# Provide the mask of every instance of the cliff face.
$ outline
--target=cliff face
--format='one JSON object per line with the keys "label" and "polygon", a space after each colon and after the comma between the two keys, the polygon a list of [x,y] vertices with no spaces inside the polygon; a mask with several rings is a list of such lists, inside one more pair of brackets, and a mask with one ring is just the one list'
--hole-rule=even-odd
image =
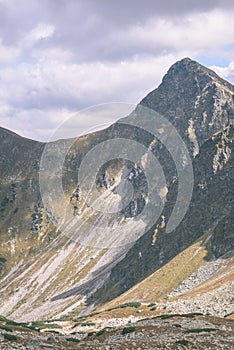
{"label": "cliff face", "polygon": [[[201,258],[205,261],[220,257],[232,251],[234,243],[233,230],[233,143],[234,87],[200,64],[186,58],[171,67],[159,87],[144,98],[133,113],[107,129],[84,136],[75,141],[61,140],[47,145],[60,154],[72,143],[63,165],[62,178],[66,204],[64,208],[59,207],[59,200],[54,212],[43,205],[39,185],[40,160],[46,145],[24,138],[4,129],[0,129],[0,201],[1,209],[0,240],[1,298],[0,313],[21,320],[37,319],[49,316],[56,316],[82,311],[88,302],[88,307],[109,301],[127,290],[168,263],[202,237],[206,236],[206,254]],[[157,138],[151,130],[143,130],[130,124],[135,120],[146,126],[151,113],[142,121],[141,107],[153,110],[174,126],[187,146],[191,158],[194,175],[194,183],[191,201],[183,221],[170,233],[166,232],[166,226],[173,211],[179,191],[181,178],[172,155],[165,145],[171,139],[171,134]],[[90,193],[90,184],[86,182],[82,193],[77,186],[77,172],[82,160],[89,150],[104,141],[117,139],[121,137],[145,146],[145,152],[140,151],[140,163],[115,159],[101,166],[95,184],[95,191]],[[163,183],[161,173],[151,176],[154,186],[160,189],[157,194],[159,205],[163,205],[163,209],[154,225],[143,235],[145,221],[141,220],[142,228],[137,219],[148,202],[149,185],[140,165],[149,165],[149,150],[159,160],[165,179]],[[124,199],[125,187],[129,182],[134,190],[130,202],[114,218],[108,213],[97,213],[84,201],[87,194],[101,206],[105,204],[110,209],[119,203],[119,198]],[[59,216],[62,210],[66,212],[69,224],[58,227]],[[176,143],[173,150],[183,165],[184,155]],[[111,225],[115,228],[115,242],[107,233],[107,228]],[[53,171],[47,174],[48,179],[57,178],[56,166]],[[146,216],[157,215],[150,205]],[[135,240],[124,240],[131,235],[136,236]],[[124,154],[120,149],[119,158]],[[57,198],[50,194],[55,202]],[[83,226],[87,221],[90,226]],[[55,158],[50,160],[56,164]],[[123,125],[124,119],[128,124]]]}
{"label": "cliff face", "polygon": [[135,246],[131,248],[124,259],[113,268],[109,279],[105,286],[95,294],[93,298],[105,302],[124,292],[164,265],[203,235],[209,233],[209,244],[206,257],[207,261],[233,250],[234,244],[232,213],[233,213],[233,139],[234,99],[234,87],[219,77],[213,72],[197,63],[187,58],[174,64],[165,76],[160,86],[141,101],[141,105],[153,109],[175,126],[186,144],[193,160],[194,182],[192,199],[187,213],[180,225],[170,234],[166,234],[164,222],[168,221],[176,198],[179,178],[174,165],[170,162],[170,158],[163,148],[158,145],[152,150],[157,156],[167,175],[168,192],[165,206],[160,218],[154,227],[136,242]]}
{"label": "cliff face", "polygon": [[[192,199],[188,211],[180,225],[170,234],[166,234],[165,229],[161,224],[160,220],[147,234],[140,238],[136,244],[128,253],[125,258],[113,269],[108,283],[105,290],[98,291],[98,298],[110,300],[114,295],[122,293],[144,278],[163,266],[183,250],[188,247],[205,234],[207,235],[209,244],[208,245],[205,260],[209,261],[211,259],[219,257],[234,249],[233,222],[233,155],[231,155],[227,162],[225,156],[220,156],[224,161],[218,170],[216,170],[215,161],[217,153],[217,147],[224,134],[227,135],[227,145],[230,149],[230,154],[233,154],[233,128],[228,127],[204,143],[199,154],[194,160],[193,164],[194,170],[194,186]],[[170,204],[175,202],[176,190],[172,184],[169,190],[168,201],[161,216],[166,220],[170,215],[171,211]],[[156,242],[155,241],[155,227],[157,231]]]}

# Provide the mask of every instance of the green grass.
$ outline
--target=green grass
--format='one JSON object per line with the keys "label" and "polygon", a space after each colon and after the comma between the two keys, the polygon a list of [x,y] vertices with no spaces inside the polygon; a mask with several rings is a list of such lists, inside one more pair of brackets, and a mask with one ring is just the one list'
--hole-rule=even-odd
{"label": "green grass", "polygon": [[0,321],[6,322],[7,320],[5,317],[1,316],[0,317]]}
{"label": "green grass", "polygon": [[3,316],[0,316],[0,321],[4,322],[9,325],[19,325],[17,322],[10,320]]}
{"label": "green grass", "polygon": [[[206,260],[209,254],[207,245],[202,247],[203,240],[207,238],[207,234],[202,235],[204,236],[199,237],[196,241],[174,257],[159,269],[151,274],[149,277],[140,282],[127,292],[127,294],[120,295],[113,306],[113,302],[108,303],[110,307],[114,307],[117,303],[123,303],[130,299],[131,300],[140,300],[150,304],[153,301],[158,302],[173,290],[179,286],[181,282],[188,277],[200,267],[206,264]],[[114,294],[119,287],[119,284],[116,284],[116,290],[112,290]],[[148,291],[147,296],[142,298],[146,290]],[[158,286],[155,288],[151,286],[153,286]]]}
{"label": "green grass", "polygon": [[6,326],[2,325],[0,325],[0,329],[4,330],[8,332],[12,332],[12,329]]}
{"label": "green grass", "polygon": [[17,322],[10,320],[7,319],[6,322],[8,325],[14,325],[18,326],[19,324]]}
{"label": "green grass", "polygon": [[121,308],[131,307],[135,308],[139,308],[141,305],[141,303],[139,302],[128,302],[123,304],[122,304],[118,306],[108,309],[107,311],[111,311]]}
{"label": "green grass", "polygon": [[30,327],[30,328],[38,330],[47,329],[59,329],[63,328],[59,325],[55,323],[46,323],[38,321],[39,322],[32,322],[31,326]]}

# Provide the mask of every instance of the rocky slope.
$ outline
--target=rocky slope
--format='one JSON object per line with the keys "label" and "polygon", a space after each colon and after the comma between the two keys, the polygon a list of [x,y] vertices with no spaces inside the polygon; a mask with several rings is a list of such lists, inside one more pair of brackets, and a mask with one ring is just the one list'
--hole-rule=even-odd
{"label": "rocky slope", "polygon": [[[233,142],[234,87],[203,66],[187,58],[172,66],[158,88],[145,97],[133,113],[107,129],[73,140],[59,140],[48,145],[25,139],[5,129],[0,129],[0,203],[1,207],[0,250],[1,285],[0,290],[0,313],[16,320],[25,321],[80,314],[111,301],[120,295],[113,303],[132,300],[163,302],[166,309],[174,312],[181,301],[174,300],[179,293],[185,294],[195,290],[194,295],[187,294],[183,301],[183,312],[191,311],[186,301],[193,297],[194,305],[201,303],[198,294],[211,293],[210,300],[216,292],[220,293],[222,304],[230,304],[226,311],[205,304],[201,311],[223,316],[231,310],[233,301],[231,294],[233,279],[232,271],[234,242],[233,229]],[[191,157],[194,175],[194,184],[191,202],[183,221],[169,233],[165,231],[180,189],[180,176],[173,157],[165,146],[171,140],[171,134],[165,135],[163,131],[159,131],[157,140],[147,125],[150,115],[142,116],[142,110],[146,106],[161,115],[175,127],[187,146]],[[95,191],[90,194],[90,183],[86,183],[82,193],[77,186],[77,171],[85,154],[93,147],[104,141],[117,139],[121,137],[145,145],[146,153],[141,153],[140,163],[114,159],[100,168],[96,181]],[[62,178],[66,204],[61,207],[59,198],[48,192],[55,204],[53,212],[43,205],[39,185],[40,160],[46,146],[50,148],[58,155],[64,153],[71,145],[62,168]],[[147,202],[148,189],[146,179],[139,165],[149,162],[149,150],[156,156],[162,167],[165,178],[164,184],[159,176],[153,176],[154,185],[159,186],[158,203],[164,207],[158,221],[143,235],[146,226],[144,220],[137,221]],[[84,201],[88,192],[94,201],[98,200],[111,208],[118,204],[119,197],[124,198],[124,187],[119,186],[129,181],[135,190],[130,203],[113,218],[109,213],[98,214]],[[45,172],[47,180],[56,179],[60,170],[56,167],[59,157],[48,160],[54,164],[53,172]],[[175,144],[173,151],[182,165],[184,153]],[[110,223],[115,227],[115,240],[106,233]],[[224,278],[222,269],[218,272],[212,267],[216,262],[226,267]],[[57,226],[64,212],[67,216],[67,225]],[[130,124],[139,121],[146,127],[144,131]],[[125,241],[131,234],[136,234],[136,241]],[[131,289],[135,284],[138,291],[147,291],[137,294]],[[172,297],[171,303],[165,303],[164,297]],[[98,231],[94,223],[99,223],[102,230]],[[168,284],[167,274],[173,277]],[[219,288],[222,281],[225,290]],[[90,224],[84,227],[84,221]],[[195,277],[196,283],[190,283]],[[203,285],[206,290],[199,290]]]}
{"label": "rocky slope", "polygon": [[[113,269],[106,285],[95,294],[94,299],[100,299],[101,302],[110,300],[127,290],[141,280],[163,266],[183,250],[191,245],[200,237],[207,233],[211,237],[206,256],[202,258],[206,260],[218,257],[233,249],[234,238],[233,233],[233,122],[234,111],[233,98],[234,89],[232,85],[217,77],[217,75],[204,67],[188,59],[184,59],[171,67],[159,88],[148,95],[140,104],[149,106],[169,119],[177,128],[190,150],[193,159],[194,181],[193,194],[189,208],[181,224],[171,233],[167,234],[165,228],[160,222],[167,221],[171,213],[171,207],[175,200],[177,188],[174,179],[178,179],[177,175],[173,174],[172,167],[167,156],[160,147],[155,152],[169,175],[167,180],[169,189],[165,206],[160,219],[153,228],[142,237],[138,241],[129,251],[124,259]],[[169,170],[166,165],[170,164]],[[155,245],[155,235],[157,239]]]}
{"label": "rocky slope", "polygon": [[67,321],[40,322],[29,324],[19,324],[0,317],[0,343],[1,349],[8,350],[12,349],[31,350],[44,348],[59,349],[69,348],[70,349],[104,349],[102,350],[114,349],[181,349],[185,347],[188,349],[231,349],[233,342],[233,321],[226,319],[221,319],[216,317],[204,316],[197,314],[171,315],[164,314],[160,316],[153,316],[149,305],[137,307],[141,309],[146,309],[152,314],[146,317],[127,317],[111,319],[92,319],[93,322],[88,322],[81,319],[74,321],[67,322]]}

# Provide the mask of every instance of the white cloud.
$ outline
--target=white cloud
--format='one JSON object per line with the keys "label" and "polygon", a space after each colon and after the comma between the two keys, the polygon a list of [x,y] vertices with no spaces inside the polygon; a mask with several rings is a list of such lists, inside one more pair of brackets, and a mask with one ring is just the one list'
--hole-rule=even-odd
{"label": "white cloud", "polygon": [[233,84],[234,84],[234,61],[231,61],[229,65],[225,67],[221,67],[214,65],[209,68],[213,70],[223,78],[229,81]]}
{"label": "white cloud", "polygon": [[[104,64],[100,62],[85,64],[74,64],[48,60],[41,64],[23,64],[13,68],[5,69],[2,73],[2,83],[0,86],[0,99],[6,104],[0,108],[0,115],[6,116],[1,118],[1,125],[14,130],[22,135],[42,140],[48,139],[49,133],[65,118],[85,107],[89,107],[96,104],[110,102],[118,102],[137,103],[151,90],[157,87],[160,82],[162,76],[173,62],[181,57],[174,55],[167,55],[160,57],[152,57],[136,58],[129,61]],[[95,119],[94,124],[99,123]]]}
{"label": "white cloud", "polygon": [[55,28],[53,25],[42,23],[40,23],[34,28],[32,30],[29,34],[28,38],[32,40],[32,41],[36,41],[48,38],[52,36],[55,30]]}
{"label": "white cloud", "polygon": [[151,7],[135,6],[130,19],[127,9],[131,9],[130,2],[126,2],[126,8],[119,12],[121,5],[114,5],[114,11],[108,2],[101,6],[91,1],[83,2],[63,1],[55,2],[35,0],[31,2],[22,2],[22,7],[15,6],[15,0],[0,1],[0,5],[4,4],[4,11],[0,12],[0,74],[0,125],[14,130],[26,136],[43,140],[47,139],[50,133],[64,118],[81,109],[96,104],[117,101],[121,102],[138,103],[148,92],[157,87],[170,65],[177,60],[187,56],[194,58],[205,55],[214,60],[215,70],[225,78],[234,81],[233,63],[224,68],[217,66],[216,58],[229,57],[231,52],[226,49],[234,42],[232,27],[234,13],[233,7],[227,10],[212,7],[211,0],[209,4],[210,11],[199,2],[199,6],[192,6],[191,12],[187,2],[180,1],[180,12],[173,3],[173,10],[157,1],[150,1]]}
{"label": "white cloud", "polygon": [[65,109],[48,109],[45,111],[38,109],[29,109],[25,110],[21,109],[13,108],[10,105],[0,105],[1,122],[1,126],[9,129],[14,131],[22,136],[33,139],[38,140],[44,141],[49,140],[54,131],[58,125],[65,121],[66,119],[71,117],[75,113]]}
{"label": "white cloud", "polygon": [[2,39],[0,37],[0,65],[3,64],[9,64],[13,62],[19,57],[20,53],[19,49],[17,47],[7,46],[2,43]]}
{"label": "white cloud", "polygon": [[221,47],[225,44],[230,44],[234,42],[232,31],[234,11],[227,12],[219,10],[215,10],[208,13],[196,13],[179,19],[167,17],[163,18],[151,18],[143,24],[135,25],[129,27],[128,31],[125,30],[116,34],[117,36],[118,43],[126,41],[131,46],[146,47],[158,49],[167,49],[179,51],[184,49],[202,51]]}

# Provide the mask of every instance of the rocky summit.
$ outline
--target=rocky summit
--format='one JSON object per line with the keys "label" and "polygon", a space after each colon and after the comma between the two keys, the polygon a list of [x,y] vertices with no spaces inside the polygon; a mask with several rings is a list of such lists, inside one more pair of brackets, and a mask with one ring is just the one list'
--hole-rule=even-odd
{"label": "rocky summit", "polygon": [[[234,283],[233,174],[233,146],[234,86],[212,71],[189,58],[185,58],[173,65],[164,77],[158,88],[148,94],[131,113],[106,129],[73,139],[58,140],[46,144],[24,138],[4,128],[0,128],[0,313],[0,349],[74,348],[91,349],[178,349],[184,347],[191,349],[231,349],[233,342]],[[106,151],[101,146],[108,142],[115,146],[120,138],[126,140],[111,159],[101,164],[92,185],[88,179],[96,163]],[[84,158],[100,145],[100,149],[87,164],[88,174],[84,173],[82,187],[76,180]],[[55,189],[62,184],[63,193]],[[61,154],[64,158],[60,168]],[[127,157],[130,151],[133,159]]]}

